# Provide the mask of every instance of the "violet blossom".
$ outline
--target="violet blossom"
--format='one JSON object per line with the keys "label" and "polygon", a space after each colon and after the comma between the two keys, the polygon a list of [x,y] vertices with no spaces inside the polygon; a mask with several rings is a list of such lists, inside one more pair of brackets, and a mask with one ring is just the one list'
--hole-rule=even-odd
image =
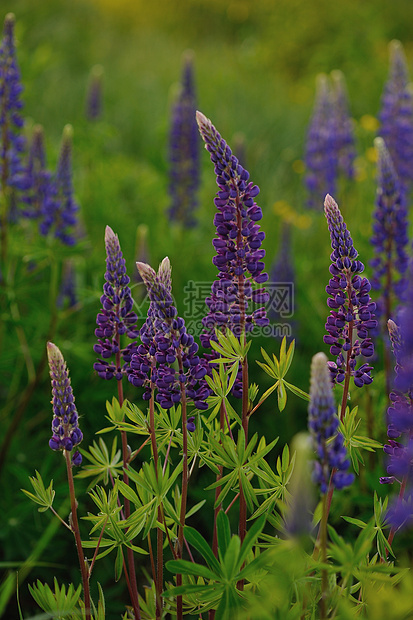
{"label": "violet blossom", "polygon": [[[52,389],[52,403],[53,409],[52,436],[48,444],[52,450],[65,450],[70,452],[83,440],[83,435],[78,424],[79,419],[67,366],[62,354],[58,347],[49,341],[47,344],[47,351]],[[79,466],[82,461],[82,457],[79,451],[76,450],[73,454],[71,460],[73,465]]]}
{"label": "violet blossom", "polygon": [[[107,380],[115,378],[119,381],[125,376],[131,357],[137,346],[136,339],[140,333],[137,327],[137,316],[133,309],[133,302],[129,285],[130,279],[126,272],[126,266],[120,246],[118,237],[108,225],[105,230],[106,264],[105,282],[101,298],[102,308],[96,319],[97,326],[95,333],[99,342],[93,346],[94,350],[100,357],[93,367],[100,377]],[[120,339],[123,335],[134,341],[121,349]]]}
{"label": "violet blossom", "polygon": [[[144,388],[143,400],[149,400],[156,390],[155,400],[163,409],[168,409],[180,403],[183,391],[186,398],[192,400],[198,409],[207,409],[206,399],[211,393],[204,379],[207,370],[204,361],[198,356],[198,347],[192,335],[187,333],[184,320],[178,316],[171,293],[171,269],[169,259],[165,258],[160,265],[157,273],[147,264],[137,263],[138,270],[147,288],[150,304],[146,321],[140,331],[141,344],[137,347],[137,351],[132,356],[128,373],[128,379],[134,386]],[[188,419],[188,430],[192,431],[193,420]]]}
{"label": "violet blossom", "polygon": [[[21,98],[21,94],[23,90],[19,68],[17,63],[14,34],[15,17],[12,13],[8,13],[5,18],[3,32],[3,36],[0,47],[0,130],[2,138],[0,152],[0,168],[1,190],[4,194],[7,188],[23,192],[29,189],[29,180],[24,170],[23,157],[26,145],[22,130],[24,122],[21,112],[23,105]],[[3,209],[2,221],[4,226],[8,216],[8,211],[12,207],[7,204]]]}
{"label": "violet blossom", "polygon": [[378,152],[378,185],[373,224],[373,235],[371,239],[371,243],[374,249],[375,257],[370,263],[374,270],[371,282],[373,289],[379,292],[379,296],[376,313],[377,317],[383,316],[386,322],[390,317],[396,303],[401,301],[406,288],[407,283],[405,275],[408,263],[407,247],[408,243],[408,233],[407,210],[403,200],[399,181],[386,145],[382,138],[375,138],[375,145]]}
{"label": "violet blossom", "polygon": [[[330,272],[332,276],[326,289],[329,296],[327,304],[331,310],[325,326],[328,334],[324,336],[324,342],[330,345],[330,353],[336,357],[336,362],[329,362],[333,383],[339,383],[343,382],[347,373],[353,376],[354,384],[359,387],[372,382],[371,372],[372,368],[367,362],[356,368],[358,356],[372,357],[374,353],[374,346],[368,332],[376,327],[375,311],[376,305],[371,300],[369,292],[371,288],[369,280],[359,275],[364,271],[364,264],[357,259],[358,253],[354,247],[352,239],[336,203],[331,196],[327,194],[324,207],[330,233],[332,249]],[[355,331],[358,337],[354,340]]]}
{"label": "violet blossom", "polygon": [[413,177],[413,96],[410,90],[408,68],[402,45],[399,41],[391,41],[390,46],[390,66],[388,78],[382,96],[379,117],[380,125],[379,134],[384,140],[388,149],[400,182],[400,188],[402,196],[402,202],[406,200],[406,192],[411,188]]}
{"label": "violet blossom", "polygon": [[339,489],[351,485],[355,476],[347,471],[350,465],[343,437],[339,430],[339,421],[332,389],[331,376],[329,369],[326,355],[320,352],[312,358],[311,371],[309,414],[308,424],[317,458],[314,463],[313,478],[314,482],[320,486],[321,493],[326,494],[330,481],[334,488]]}
{"label": "violet blossom", "polygon": [[[210,347],[210,341],[215,338],[215,327],[224,330],[228,328],[239,338],[243,332],[251,331],[255,325],[265,325],[269,323],[264,306],[248,312],[249,303],[264,304],[269,300],[269,295],[261,285],[268,280],[264,262],[265,250],[261,248],[265,236],[258,223],[262,218],[262,209],[254,202],[260,188],[249,181],[249,173],[241,166],[229,147],[209,120],[201,112],[197,112],[197,120],[200,132],[215,168],[219,190],[214,200],[217,210],[214,220],[216,227],[216,237],[212,242],[217,253],[212,262],[219,270],[218,279],[213,282],[210,296],[205,300],[210,312],[203,320],[205,330],[201,336],[201,342],[204,347]],[[260,288],[254,288],[255,282]]]}
{"label": "violet blossom", "polygon": [[170,133],[169,152],[170,167],[169,172],[170,176],[169,191],[171,198],[171,204],[168,212],[170,220],[179,222],[188,227],[195,225],[194,212],[198,205],[197,192],[199,185],[200,170],[199,143],[199,137],[195,115],[196,111],[196,99],[194,83],[192,54],[187,53],[184,62],[184,66],[180,91],[172,111],[172,120]]}

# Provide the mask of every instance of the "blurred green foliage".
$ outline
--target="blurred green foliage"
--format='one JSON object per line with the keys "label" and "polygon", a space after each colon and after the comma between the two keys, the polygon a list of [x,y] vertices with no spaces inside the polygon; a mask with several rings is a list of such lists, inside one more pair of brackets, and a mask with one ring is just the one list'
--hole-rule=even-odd
{"label": "blurred green foliage", "polygon": [[[327,348],[322,341],[327,310],[324,287],[327,283],[330,247],[326,224],[321,213],[305,213],[302,158],[307,123],[311,113],[316,73],[340,69],[346,76],[359,150],[356,181],[340,188],[337,198],[363,262],[371,258],[369,241],[375,194],[375,168],[371,150],[375,133],[374,121],[388,68],[388,42],[395,37],[402,41],[411,66],[413,58],[413,3],[409,0],[350,0],[333,3],[326,0],[173,0],[147,3],[143,0],[15,0],[11,3],[1,0],[2,13],[14,11],[28,134],[36,122],[45,127],[49,165],[55,165],[62,128],[67,122],[74,126],[74,187],[81,210],[84,238],[81,253],[74,253],[79,307],[59,314],[59,345],[66,357],[87,443],[91,444],[105,414],[104,401],[113,397],[116,385],[97,379],[92,370],[95,319],[105,271],[104,231],[107,223],[118,233],[130,276],[134,273],[137,226],[147,224],[150,262],[155,266],[167,254],[173,266],[173,291],[181,312],[186,281],[213,281],[212,246],[215,184],[208,157],[204,157],[198,228],[186,232],[167,222],[167,149],[170,104],[181,72],[182,53],[188,48],[194,49],[199,106],[231,145],[234,134],[242,132],[246,146],[246,167],[261,190],[259,202],[263,209],[268,268],[275,257],[282,221],[292,222],[296,274],[297,340],[292,382],[307,391],[311,355]],[[58,503],[65,497],[63,462],[47,448],[51,416],[48,379],[45,372],[12,443],[1,485],[0,543],[3,562],[22,561],[34,550],[50,516],[37,513],[19,491],[37,468],[54,479]],[[269,398],[252,423],[264,428],[269,441],[280,434],[280,447],[306,424],[306,403],[291,397],[282,415]],[[46,291],[42,281],[36,297],[26,297],[24,287],[16,290],[25,312],[23,318],[37,360],[45,347],[44,334],[39,328]],[[363,470],[359,497],[341,496],[341,506],[333,505],[333,517],[344,513],[360,516],[372,504],[362,490],[376,488],[382,465],[380,455],[369,471]],[[97,62],[104,67],[103,117],[94,123],[85,120],[85,101],[89,73]],[[58,531],[41,559],[58,564],[65,555],[65,568],[49,568],[76,582],[75,553],[65,532]],[[2,356],[3,381],[7,381],[8,369],[22,359],[17,348]],[[359,405],[366,407],[371,400],[377,403],[382,381],[379,375],[368,394],[362,394]],[[266,390],[271,382],[257,365],[250,363],[252,378]],[[278,342],[252,342],[252,358],[257,357],[261,344],[270,354],[278,349]],[[377,440],[384,439],[383,401],[376,409]],[[119,584],[105,587],[106,601],[121,600]],[[194,501],[205,498],[203,477],[193,492]],[[106,586],[105,570],[112,575],[112,565],[103,563],[99,580]],[[23,610],[35,609],[28,596],[21,590]],[[30,579],[47,576],[46,568],[33,569]],[[12,412],[7,411],[0,420],[4,430]],[[5,617],[16,617],[13,599]],[[137,299],[141,294],[138,284],[132,292]],[[200,517],[198,528],[209,529]],[[132,390],[127,395],[132,401],[136,393]]]}

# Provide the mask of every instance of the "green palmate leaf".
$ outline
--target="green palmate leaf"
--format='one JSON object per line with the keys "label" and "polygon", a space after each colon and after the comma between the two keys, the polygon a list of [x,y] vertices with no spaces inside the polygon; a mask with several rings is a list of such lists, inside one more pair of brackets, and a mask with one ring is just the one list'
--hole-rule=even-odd
{"label": "green palmate leaf", "polygon": [[36,470],[36,477],[31,477],[29,478],[34,491],[34,494],[24,489],[21,489],[24,494],[28,497],[34,502],[40,505],[38,509],[39,512],[43,512],[47,510],[52,507],[55,495],[55,491],[53,489],[53,479],[50,483],[46,490],[40,473]]}
{"label": "green palmate leaf", "polygon": [[117,436],[113,440],[110,454],[103,439],[99,438],[98,444],[94,441],[92,446],[89,447],[89,452],[85,450],[80,450],[82,454],[90,463],[90,465],[84,465],[81,470],[75,477],[82,478],[94,477],[90,484],[91,488],[101,481],[107,486],[110,477],[117,478],[122,472],[123,463],[122,459],[121,450],[117,448]]}
{"label": "green palmate leaf", "polygon": [[204,578],[204,579],[213,580],[217,578],[217,576],[212,570],[205,566],[192,562],[184,560],[170,560],[166,565],[168,570],[175,573],[183,573],[181,574],[200,576]]}
{"label": "green palmate leaf", "polygon": [[195,529],[189,526],[185,526],[184,530],[184,534],[187,542],[191,545],[198,551],[205,560],[213,572],[217,575],[222,576],[222,571],[220,565],[218,561],[215,557],[211,549],[205,540],[199,532]]}
{"label": "green palmate leaf", "polygon": [[124,560],[123,551],[121,546],[119,546],[117,552],[115,563],[115,582],[119,581],[122,575],[123,565]]}
{"label": "green palmate leaf", "polygon": [[357,474],[359,473],[359,464],[365,464],[360,450],[362,449],[371,452],[382,447],[382,444],[370,438],[356,434],[361,421],[361,419],[356,418],[358,410],[357,406],[350,411],[347,407],[345,417],[340,423],[340,431],[344,438],[345,445],[348,450],[354,469]]}
{"label": "green palmate leaf", "polygon": [[67,617],[72,614],[76,614],[77,610],[77,605],[81,592],[81,585],[75,590],[73,584],[70,584],[66,592],[65,584],[60,587],[55,577],[54,582],[54,591],[46,584],[42,584],[39,579],[36,584],[29,585],[29,590],[34,599],[39,606],[43,610],[52,617],[59,620]]}
{"label": "green palmate leaf", "polygon": [[278,385],[277,391],[278,407],[280,411],[283,411],[285,407],[287,400],[287,396],[283,381],[281,379]]}
{"label": "green palmate leaf", "polygon": [[217,532],[218,548],[219,556],[222,562],[222,558],[225,554],[231,538],[231,534],[229,521],[225,514],[221,509],[217,516],[217,526],[216,524]]}

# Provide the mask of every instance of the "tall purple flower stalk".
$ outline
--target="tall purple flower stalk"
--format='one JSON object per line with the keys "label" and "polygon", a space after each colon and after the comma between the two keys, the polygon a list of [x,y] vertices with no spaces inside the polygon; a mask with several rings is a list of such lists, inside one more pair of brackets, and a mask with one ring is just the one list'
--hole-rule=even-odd
{"label": "tall purple flower stalk", "polygon": [[207,409],[206,399],[211,392],[203,379],[207,371],[205,365],[198,355],[198,346],[194,341],[193,336],[187,333],[184,320],[178,316],[171,293],[171,268],[169,259],[165,258],[160,265],[157,273],[147,264],[137,263],[138,270],[147,288],[150,301],[147,320],[140,331],[141,342],[131,360],[128,379],[135,386],[144,388],[143,400],[149,400],[156,389],[155,400],[166,410],[181,402],[183,387],[187,399],[192,400],[198,409]]}
{"label": "tall purple flower stalk", "polygon": [[48,235],[50,231],[53,231],[53,235],[66,245],[72,246],[76,243],[76,239],[74,235],[74,228],[77,223],[77,214],[79,207],[75,200],[72,179],[72,141],[73,131],[71,125],[66,125],[63,132],[60,153],[56,172],[52,179],[51,196],[44,204],[43,218],[40,227],[41,234]]}
{"label": "tall purple flower stalk", "polygon": [[[332,249],[330,272],[332,276],[326,289],[329,296],[327,303],[331,310],[325,326],[328,333],[324,337],[324,342],[330,345],[330,353],[336,357],[336,362],[329,362],[333,383],[343,383],[347,394],[350,376],[353,376],[355,385],[359,387],[372,382],[371,372],[372,367],[365,363],[356,369],[357,360],[359,356],[370,358],[374,352],[373,342],[369,336],[369,330],[373,329],[378,325],[375,317],[375,303],[371,301],[369,292],[371,288],[369,280],[359,275],[364,271],[364,264],[357,259],[358,253],[354,247],[352,239],[336,203],[331,196],[327,194],[324,207],[330,233]],[[356,332],[358,337],[354,340]]]}
{"label": "tall purple flower stalk", "polygon": [[7,241],[7,227],[11,209],[16,200],[16,192],[26,191],[28,187],[28,178],[24,172],[23,157],[26,145],[22,132],[24,122],[20,112],[23,106],[21,98],[23,87],[21,83],[20,71],[17,62],[14,35],[14,29],[15,19],[13,13],[8,13],[5,18],[3,32],[3,36],[0,47],[0,191],[2,195],[0,211],[0,222],[2,253],[4,258],[6,253]]}
{"label": "tall purple flower stalk", "polygon": [[371,241],[376,256],[370,263],[375,270],[371,282],[372,288],[379,292],[376,315],[384,318],[385,324],[392,315],[395,305],[400,302],[406,289],[407,281],[405,276],[408,264],[407,246],[408,242],[408,232],[407,210],[402,197],[399,181],[390,156],[383,138],[375,138],[375,145],[378,152],[378,185],[373,224],[373,234]]}
{"label": "tall purple flower stalk", "polygon": [[352,484],[355,476],[347,471],[350,465],[345,446],[343,437],[338,430],[339,422],[337,411],[332,389],[331,376],[329,369],[326,355],[320,352],[312,358],[311,371],[309,414],[308,425],[313,441],[313,446],[318,459],[314,462],[313,481],[320,486],[321,493],[326,494],[331,481],[332,488],[341,489]]}
{"label": "tall purple flower stalk", "polygon": [[314,107],[307,135],[305,158],[307,172],[305,176],[305,182],[308,192],[307,205],[312,208],[318,208],[326,194],[335,194],[340,174],[351,179],[354,175],[355,144],[352,121],[350,117],[347,93],[343,74],[336,70],[332,75],[332,85],[326,75],[320,74],[317,78],[316,94]]}
{"label": "tall purple flower stalk", "polygon": [[[130,279],[126,272],[126,266],[120,246],[118,237],[108,225],[105,230],[106,264],[105,282],[101,298],[102,308],[96,320],[98,326],[95,331],[98,341],[94,346],[94,350],[100,357],[93,367],[100,377],[107,380],[115,378],[120,382],[125,375],[133,353],[137,346],[136,339],[140,333],[137,327],[137,316],[133,309],[133,302],[129,285]],[[121,339],[124,335],[134,341],[121,349]]]}
{"label": "tall purple flower stalk", "polygon": [[32,140],[30,146],[27,165],[25,171],[31,190],[24,195],[22,199],[24,204],[23,215],[29,218],[39,220],[40,231],[43,232],[42,223],[48,212],[54,209],[54,201],[52,179],[51,173],[46,167],[46,155],[44,141],[44,133],[43,129],[40,125],[36,125],[33,130]]}
{"label": "tall purple flower stalk", "polygon": [[413,178],[413,95],[410,90],[407,64],[402,45],[399,41],[392,41],[390,45],[390,66],[388,79],[385,85],[381,101],[381,109],[379,115],[380,126],[379,134],[384,140],[388,149],[400,182],[400,188],[402,195],[402,201],[406,201],[406,192],[411,189]]}
{"label": "tall purple flower stalk", "polygon": [[195,225],[194,212],[198,205],[197,192],[199,186],[200,168],[199,145],[199,136],[195,117],[196,109],[196,98],[194,80],[192,54],[186,53],[180,91],[172,111],[172,117],[169,146],[170,174],[169,192],[171,197],[171,204],[168,212],[170,220],[179,222],[188,227]]}
{"label": "tall purple flower stalk", "polygon": [[[67,366],[62,354],[57,346],[50,342],[47,342],[47,351],[51,381],[52,389],[52,403],[53,409],[52,436],[48,444],[52,450],[58,450],[70,452],[82,441],[83,436],[78,424],[78,413],[76,407],[68,371]],[[81,454],[76,450],[73,454],[71,460],[72,464],[77,466],[81,464],[82,460]]]}
{"label": "tall purple flower stalk", "polygon": [[387,518],[392,527],[389,539],[390,544],[395,533],[399,527],[413,524],[413,326],[413,298],[410,288],[408,301],[401,310],[398,318],[400,327],[391,318],[388,322],[389,333],[396,362],[395,370],[394,389],[390,394],[390,405],[387,412],[388,428],[388,441],[383,448],[388,459],[387,468],[387,476],[379,478],[382,484],[392,484],[396,482],[401,486],[398,497],[390,503]]}
{"label": "tall purple flower stalk", "polygon": [[[268,324],[265,307],[260,307],[248,313],[248,304],[265,304],[270,297],[261,285],[268,280],[268,274],[264,272],[264,262],[265,250],[261,248],[265,235],[258,223],[262,218],[262,211],[255,201],[260,189],[249,181],[249,173],[241,166],[229,147],[209,120],[201,112],[197,112],[197,120],[200,132],[215,168],[216,180],[219,190],[214,200],[217,210],[214,220],[216,227],[216,237],[212,242],[217,253],[212,262],[219,270],[218,279],[213,283],[210,296],[205,300],[210,312],[203,320],[205,330],[201,336],[202,346],[210,347],[210,340],[215,338],[214,328],[224,329],[228,328],[239,337],[244,333],[252,330],[255,325],[261,326]],[[259,288],[254,288],[255,284],[259,284]]]}

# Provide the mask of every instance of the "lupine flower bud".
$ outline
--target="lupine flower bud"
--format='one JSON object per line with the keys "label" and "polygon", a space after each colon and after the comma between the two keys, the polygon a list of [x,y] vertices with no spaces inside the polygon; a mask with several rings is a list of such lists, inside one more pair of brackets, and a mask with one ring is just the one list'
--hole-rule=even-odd
{"label": "lupine flower bud", "polygon": [[200,173],[199,150],[199,136],[195,117],[196,109],[196,100],[194,84],[192,54],[188,52],[185,56],[181,88],[179,94],[172,111],[172,121],[170,135],[170,179],[169,190],[171,198],[171,205],[168,212],[170,220],[180,222],[187,227],[193,226],[195,222],[193,213],[198,204],[197,195]]}
{"label": "lupine flower bud", "polygon": [[[332,249],[330,272],[332,276],[326,289],[329,296],[327,304],[331,310],[325,326],[328,333],[324,338],[324,342],[330,345],[330,353],[336,357],[336,362],[329,362],[333,382],[343,383],[347,368],[354,380],[354,384],[358,387],[372,382],[371,372],[372,368],[366,362],[356,369],[357,356],[370,357],[375,353],[373,343],[369,335],[369,330],[373,329],[378,325],[375,317],[375,303],[371,301],[369,293],[371,286],[368,279],[359,275],[364,271],[364,264],[357,259],[358,253],[354,247],[352,239],[336,203],[331,196],[327,194],[324,208],[330,233]],[[353,342],[353,330],[357,331],[358,338]]]}
{"label": "lupine flower bud", "polygon": [[388,149],[400,182],[400,188],[402,196],[402,202],[405,202],[406,189],[410,189],[413,179],[413,95],[410,89],[407,64],[402,45],[399,41],[391,41],[390,46],[390,66],[388,79],[385,86],[381,101],[381,110],[379,115],[380,125],[379,134],[384,140]]}
{"label": "lupine flower bud", "polygon": [[28,178],[24,171],[22,160],[23,153],[25,149],[25,140],[22,133],[24,122],[20,112],[23,106],[21,99],[22,88],[20,72],[17,62],[14,37],[14,29],[15,19],[13,13],[8,13],[5,18],[3,32],[3,36],[0,47],[0,131],[2,138],[0,152],[0,180],[2,193],[9,187],[15,190],[26,191],[30,187]]}
{"label": "lupine flower bud", "polygon": [[331,479],[331,484],[338,489],[351,485],[354,479],[354,475],[347,472],[350,464],[344,444],[343,437],[339,431],[339,420],[336,413],[337,409],[335,403],[332,389],[331,376],[327,363],[327,358],[324,353],[318,353],[312,358],[311,371],[309,416],[308,426],[313,439],[313,446],[317,456],[314,466],[313,476],[314,482],[320,485],[321,493],[326,493]]}
{"label": "lupine flower bud", "polygon": [[[129,285],[130,279],[126,272],[126,268],[118,237],[108,225],[105,230],[106,264],[105,282],[101,298],[102,308],[96,319],[97,326],[95,333],[98,339],[98,343],[94,345],[94,351],[101,357],[93,366],[101,378],[109,380],[114,377],[120,381],[125,374],[132,355],[137,346],[135,341],[122,350],[120,346],[120,337],[125,335],[132,340],[138,337],[139,331],[136,326],[137,316],[133,309],[133,302]],[[119,353],[124,362],[122,366],[109,359],[117,356]]]}
{"label": "lupine flower bud", "polygon": [[[67,366],[62,354],[57,346],[50,342],[47,342],[47,351],[52,389],[53,420],[52,421],[52,436],[48,444],[52,450],[65,450],[71,452],[82,440],[83,436],[78,424],[78,416],[68,371]],[[77,466],[81,464],[82,460],[81,454],[76,450],[72,456],[72,464]]]}
{"label": "lupine flower bud", "polygon": [[186,398],[191,399],[198,409],[207,409],[206,398],[211,394],[204,378],[206,371],[205,365],[198,355],[198,346],[194,341],[193,336],[187,333],[184,320],[178,316],[171,293],[171,269],[169,259],[165,258],[160,265],[157,273],[147,264],[137,263],[138,270],[147,288],[150,304],[147,320],[140,331],[141,343],[132,357],[127,379],[136,387],[142,387],[146,390],[143,395],[144,400],[149,400],[154,389],[156,389],[156,400],[162,408],[168,409],[181,402],[182,388],[184,386]]}
{"label": "lupine flower bud", "polygon": [[400,301],[406,289],[406,281],[405,274],[408,263],[407,247],[408,241],[407,209],[402,198],[399,181],[392,163],[390,155],[382,138],[375,138],[375,146],[378,152],[378,186],[373,227],[373,235],[371,242],[375,252],[375,257],[370,263],[374,270],[374,274],[371,282],[372,288],[380,292],[376,315],[388,320],[393,309],[395,301]]}
{"label": "lupine flower bud", "polygon": [[295,455],[295,461],[290,483],[288,489],[291,495],[291,499],[288,505],[284,519],[286,532],[290,537],[300,538],[305,545],[306,539],[310,534],[313,528],[312,521],[312,516],[315,508],[314,487],[311,483],[311,473],[309,469],[309,463],[312,457],[312,438],[308,433],[300,432],[293,439],[291,447],[292,454]]}
{"label": "lupine flower bud", "polygon": [[[205,331],[201,336],[202,346],[210,347],[210,340],[215,338],[214,331],[216,327],[223,330],[228,327],[238,338],[244,329],[248,332],[256,325],[268,325],[265,309],[261,307],[248,314],[248,303],[260,298],[260,303],[266,303],[270,297],[261,286],[268,278],[263,260],[265,253],[261,246],[265,236],[257,222],[262,219],[262,211],[255,201],[260,189],[249,181],[249,173],[241,166],[229,147],[209,120],[201,112],[197,112],[197,120],[200,132],[215,168],[219,190],[214,202],[217,209],[214,221],[217,237],[212,241],[217,254],[212,261],[219,271],[218,278],[212,285],[211,296],[205,300],[210,312],[203,320]],[[254,291],[252,283],[257,283],[260,288]]]}

